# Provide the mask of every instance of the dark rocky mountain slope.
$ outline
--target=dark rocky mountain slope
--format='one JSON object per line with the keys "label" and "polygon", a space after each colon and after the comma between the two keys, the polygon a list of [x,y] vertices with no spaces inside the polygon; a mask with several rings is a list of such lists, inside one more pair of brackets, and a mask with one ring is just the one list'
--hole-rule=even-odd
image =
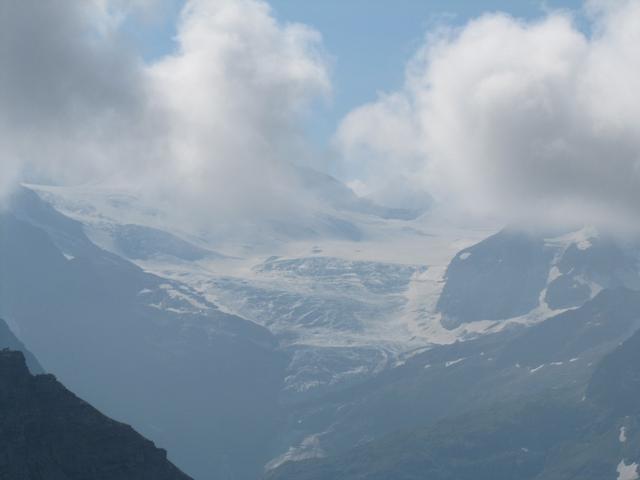
{"label": "dark rocky mountain slope", "polygon": [[53,375],[32,375],[26,366],[24,353],[3,349],[0,353],[0,479],[7,480],[187,480],[191,478],[181,472],[168,461],[164,450],[159,449],[128,426],[110,419],[66,389]]}
{"label": "dark rocky mountain slope", "polygon": [[44,373],[44,370],[36,358],[14,334],[4,320],[0,319],[0,349],[8,349],[22,352],[25,357],[27,365],[31,373],[36,374]]}

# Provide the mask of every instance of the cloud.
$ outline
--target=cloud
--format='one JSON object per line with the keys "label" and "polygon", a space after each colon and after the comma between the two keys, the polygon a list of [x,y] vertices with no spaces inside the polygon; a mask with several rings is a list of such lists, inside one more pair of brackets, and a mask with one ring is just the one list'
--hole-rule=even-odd
{"label": "cloud", "polygon": [[352,111],[342,122],[334,140],[344,158],[350,179],[375,190],[389,178],[405,178],[408,184],[426,189],[443,204],[478,215],[496,215],[504,221],[543,224],[592,223],[613,228],[635,228],[640,200],[640,97],[636,91],[640,80],[640,56],[636,55],[640,37],[640,3],[635,1],[590,2],[592,34],[581,33],[567,12],[551,12],[544,19],[528,22],[499,14],[485,15],[458,29],[444,28],[430,35],[407,68],[405,88]]}
{"label": "cloud", "polygon": [[292,179],[288,178],[290,162],[304,155],[304,142],[299,123],[313,100],[329,93],[330,83],[319,34],[304,25],[296,24],[281,26],[274,20],[266,3],[249,0],[192,0],[183,11],[178,32],[179,49],[175,54],[152,66],[148,72],[154,98],[162,99],[164,116],[168,119],[168,145],[174,176],[170,181],[183,183],[194,201],[201,197],[211,197],[207,192],[218,191],[215,200],[219,202],[235,202],[236,209],[254,210],[258,207],[283,208],[291,204],[287,187],[291,185]]}
{"label": "cloud", "polygon": [[2,1],[1,27],[0,43],[0,143],[2,158],[2,176],[6,186],[9,178],[25,171],[55,170],[61,176],[74,169],[83,170],[93,164],[101,149],[86,149],[87,141],[97,144],[101,136],[117,130],[117,125],[125,125],[136,109],[140,72],[135,58],[120,46],[109,26],[109,17],[92,2],[73,2],[58,0],[43,3],[28,0],[23,2]]}
{"label": "cloud", "polygon": [[351,113],[344,119],[336,136],[341,156],[349,160],[341,175],[353,178],[349,183],[361,196],[369,196],[386,205],[405,207],[416,207],[411,205],[414,195],[407,195],[408,192],[424,190],[424,185],[414,177],[423,166],[423,153],[417,140],[422,133],[409,98],[401,92],[389,95],[384,95],[375,103],[363,106]]}
{"label": "cloud", "polygon": [[304,135],[299,125],[314,101],[330,93],[330,81],[320,35],[305,25],[277,23],[266,3],[259,0],[188,0],[182,10],[177,31],[177,50],[151,65],[145,64],[121,30],[124,20],[136,11],[148,12],[159,0],[124,2],[117,0],[52,0],[44,3],[36,0],[1,1],[0,48],[0,142],[2,187],[23,179],[75,184],[87,182],[125,184],[158,201],[180,206],[182,216],[189,208],[195,217],[260,213],[271,208],[279,208],[295,184],[291,178],[291,164],[304,155]]}

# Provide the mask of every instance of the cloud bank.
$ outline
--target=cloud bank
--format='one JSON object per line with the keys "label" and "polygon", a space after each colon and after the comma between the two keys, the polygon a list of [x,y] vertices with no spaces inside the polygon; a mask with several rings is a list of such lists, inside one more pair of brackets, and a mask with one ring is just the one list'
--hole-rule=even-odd
{"label": "cloud bank", "polygon": [[[440,203],[472,214],[496,216],[504,221],[545,224],[590,223],[617,229],[636,229],[640,199],[640,95],[636,92],[640,81],[640,1],[601,1],[588,4],[592,30],[587,36],[577,28],[570,14],[556,11],[532,23],[499,14],[483,16],[458,29],[444,28],[428,36],[424,45],[407,67],[405,87],[400,91],[381,96],[376,102],[360,107],[345,117],[334,139],[344,159],[349,179],[363,191],[376,192],[393,179],[400,184],[429,190]],[[406,186],[391,193],[403,197]]]}
{"label": "cloud bank", "polygon": [[[291,166],[308,155],[301,126],[313,103],[330,95],[329,69],[319,33],[304,25],[278,23],[263,0],[188,0],[178,21],[175,52],[150,64],[144,62],[130,43],[121,25],[132,15],[160,11],[163,0],[49,0],[0,1],[0,193],[23,180],[75,184],[108,183],[138,190],[156,205],[202,222],[303,213],[311,199]],[[582,33],[568,12],[553,12],[534,22],[497,14],[483,16],[460,28],[445,28],[430,33],[406,70],[405,86],[349,113],[334,137],[347,179],[356,191],[394,206],[421,206],[429,195],[452,210],[513,222],[546,224],[589,223],[617,229],[635,228],[640,198],[640,64],[640,2],[628,0],[589,1],[590,33]]]}
{"label": "cloud bank", "polygon": [[50,0],[22,0],[18,2],[1,0],[0,31],[0,190],[5,191],[21,179],[62,183],[108,183],[133,187],[161,202],[193,210],[193,216],[254,215],[291,206],[291,164],[305,154],[303,135],[300,125],[311,104],[330,93],[330,82],[320,34],[302,24],[278,24],[266,3],[260,0],[187,0],[178,22],[176,51],[151,65],[143,63],[120,26],[137,9],[150,9],[161,0],[125,2],[118,0]]}

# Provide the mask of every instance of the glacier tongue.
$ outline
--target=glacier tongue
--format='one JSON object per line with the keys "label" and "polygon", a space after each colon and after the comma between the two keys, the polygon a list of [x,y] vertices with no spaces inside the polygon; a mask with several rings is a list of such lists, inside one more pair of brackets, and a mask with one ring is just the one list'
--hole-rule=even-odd
{"label": "glacier tongue", "polygon": [[[433,214],[414,219],[381,218],[346,209],[311,212],[305,228],[314,233],[309,239],[290,233],[298,230],[297,219],[270,225],[240,225],[234,235],[227,238],[224,232],[203,232],[172,224],[169,218],[130,191],[104,188],[74,188],[29,186],[60,212],[80,222],[94,243],[132,261],[151,273],[188,286],[222,311],[232,313],[269,328],[279,339],[281,347],[290,351],[292,360],[285,387],[290,392],[309,392],[321,387],[333,387],[401,363],[414,352],[434,344],[448,344],[499,331],[513,323],[532,324],[594,296],[602,287],[617,283],[591,268],[593,254],[617,255],[615,248],[602,243],[596,231],[585,229],[558,237],[535,240],[552,254],[547,265],[535,265],[541,270],[540,293],[529,292],[529,305],[501,318],[478,315],[451,324],[448,312],[442,308],[442,289],[456,287],[452,265],[467,271],[476,269],[478,278],[508,272],[510,258],[503,255],[513,247],[510,237],[493,245],[489,257],[480,247],[496,227],[459,228]],[[361,234],[357,240],[323,230],[329,217],[356,227]],[[182,297],[189,310],[202,307]],[[481,294],[477,301],[495,303],[491,297]],[[178,290],[164,292],[178,301]],[[157,308],[166,308],[168,304],[155,302]],[[455,297],[474,299],[470,294]],[[481,311],[472,305],[468,311]]]}

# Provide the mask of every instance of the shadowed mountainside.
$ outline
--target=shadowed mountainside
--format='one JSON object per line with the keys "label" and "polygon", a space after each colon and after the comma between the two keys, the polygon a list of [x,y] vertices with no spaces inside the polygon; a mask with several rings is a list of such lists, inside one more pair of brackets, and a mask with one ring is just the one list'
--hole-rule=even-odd
{"label": "shadowed mountainside", "polygon": [[111,420],[62,386],[53,375],[30,375],[23,352],[1,350],[0,355],[0,478],[15,480],[184,480],[191,478],[181,472],[167,460],[165,451],[157,448],[127,425]]}

